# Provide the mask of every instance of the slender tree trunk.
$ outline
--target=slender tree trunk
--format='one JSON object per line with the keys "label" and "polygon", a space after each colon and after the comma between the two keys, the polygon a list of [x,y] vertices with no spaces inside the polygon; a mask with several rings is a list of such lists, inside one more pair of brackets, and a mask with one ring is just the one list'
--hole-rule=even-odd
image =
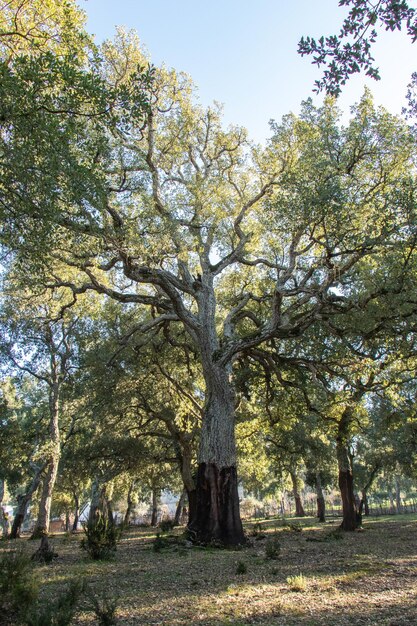
{"label": "slender tree trunk", "polygon": [[78,529],[79,520],[80,512],[79,496],[78,495],[74,490],[73,492],[74,506],[74,519],[72,527],[72,532],[76,532]]}
{"label": "slender tree trunk", "polygon": [[187,494],[188,502],[188,525],[192,524],[196,516],[196,505],[197,501],[196,494],[196,485],[192,470],[192,460],[193,456],[191,444],[192,443],[183,441],[182,444],[182,453],[181,474],[184,486]]}
{"label": "slender tree trunk", "polygon": [[187,493],[186,489],[184,489],[181,494],[181,495],[177,504],[176,510],[174,518],[174,525],[177,526],[180,524],[181,519],[184,506],[187,494]]}
{"label": "slender tree trunk", "polygon": [[394,497],[392,492],[391,491],[391,487],[388,495],[390,504],[390,512],[392,513],[396,513],[398,512],[395,506],[394,501]]}
{"label": "slender tree trunk", "polygon": [[399,476],[395,476],[395,489],[396,507],[397,513],[401,513],[402,511],[401,496],[400,477]]}
{"label": "slender tree trunk", "polygon": [[164,421],[173,439],[176,450],[176,455],[184,487],[187,493],[188,499],[188,526],[190,526],[195,518],[196,512],[196,483],[193,475],[192,464],[193,456],[192,441],[193,435],[180,431],[175,424],[175,420],[171,418]]}
{"label": "slender tree trunk", "polygon": [[359,507],[358,512],[360,516],[365,515],[365,516],[369,516],[369,507],[367,494],[365,489],[363,489],[361,493],[361,498]]}
{"label": "slender tree trunk", "polygon": [[231,373],[229,368],[222,367],[212,360],[212,353],[205,361],[203,357],[206,385],[206,399],[204,416],[200,440],[195,516],[189,528],[195,541],[203,543],[217,542],[226,545],[237,545],[246,542],[240,517],[239,506],[234,425],[234,395],[229,378]]}
{"label": "slender tree trunk", "polygon": [[104,502],[106,509],[107,513],[107,517],[110,523],[114,524],[113,498],[114,486],[112,482],[106,484],[103,492],[104,498]]}
{"label": "slender tree trunk", "polygon": [[352,413],[349,406],[345,410],[339,423],[336,445],[339,475],[339,486],[342,500],[343,518],[341,528],[346,531],[354,531],[360,524],[360,519],[358,513],[354,494],[352,466],[351,458],[349,452],[350,418]]}
{"label": "slender tree trunk", "polygon": [[374,466],[369,476],[369,478],[362,490],[362,496],[359,507],[359,514],[361,517],[364,510],[364,516],[369,516],[369,506],[367,494],[371,487],[381,467],[381,463],[378,461]]}
{"label": "slender tree trunk", "polygon": [[68,509],[67,509],[65,513],[65,532],[68,533],[69,533],[70,529],[70,513]]}
{"label": "slender tree trunk", "polygon": [[157,527],[158,519],[158,514],[160,495],[161,491],[159,487],[154,487],[152,490],[152,507],[151,526],[155,527],[156,525]]}
{"label": "slender tree trunk", "polygon": [[51,386],[49,400],[50,420],[49,429],[50,433],[51,451],[46,473],[43,479],[43,484],[37,520],[33,533],[33,537],[45,535],[49,532],[50,514],[52,501],[52,497],[57,475],[61,452],[60,445],[59,416],[59,383],[56,375],[55,379]]}
{"label": "slender tree trunk", "polygon": [[293,494],[295,502],[295,515],[298,517],[304,517],[305,513],[301,499],[299,491],[299,480],[297,475],[295,471],[290,471],[290,475],[292,483],[293,489]]}
{"label": "slender tree trunk", "polygon": [[136,486],[136,481],[132,481],[129,487],[128,493],[127,496],[127,507],[124,518],[123,525],[127,527],[129,524],[134,505],[134,502],[132,496],[134,492],[134,490]]}
{"label": "slender tree trunk", "polygon": [[4,497],[5,489],[5,481],[2,479],[0,479],[0,523],[2,530],[2,536],[7,539],[9,537],[10,529],[10,525],[9,516],[2,505]]}
{"label": "slender tree trunk", "polygon": [[43,465],[41,468],[37,467],[34,475],[28,488],[24,494],[18,496],[18,505],[14,517],[11,531],[10,538],[15,539],[20,536],[21,528],[26,515],[28,506],[41,481],[42,474],[45,469]]}
{"label": "slender tree trunk", "polygon": [[325,523],[325,501],[322,488],[320,474],[317,470],[316,475],[316,485],[317,507],[317,516],[320,523]]}

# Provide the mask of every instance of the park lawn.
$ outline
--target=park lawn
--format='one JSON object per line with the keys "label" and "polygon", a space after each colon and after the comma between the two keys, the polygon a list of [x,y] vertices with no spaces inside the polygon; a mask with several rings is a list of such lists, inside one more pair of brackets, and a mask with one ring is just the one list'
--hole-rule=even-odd
{"label": "park lawn", "polygon": [[[174,543],[157,554],[153,549],[154,532],[149,529],[134,528],[125,533],[113,560],[105,562],[91,562],[78,546],[83,533],[70,537],[58,535],[53,538],[54,548],[59,555],[51,565],[35,566],[45,600],[56,595],[73,579],[85,578],[97,595],[117,600],[117,625],[208,626],[234,625],[289,626],[301,625],[318,626],[368,625],[389,626],[417,626],[417,515],[367,519],[363,531],[338,535],[336,520],[320,526],[311,518],[289,522],[269,520],[260,525],[246,524],[246,530],[251,537],[251,545],[239,551],[192,547]],[[73,624],[84,626],[98,624],[88,600],[83,598]],[[265,559],[265,544],[274,532],[279,537],[280,553],[277,559]],[[301,591],[293,590],[287,579],[301,574]],[[25,551],[33,552],[37,543],[23,540]],[[11,544],[3,542],[0,551]],[[237,574],[238,567],[246,572]]]}

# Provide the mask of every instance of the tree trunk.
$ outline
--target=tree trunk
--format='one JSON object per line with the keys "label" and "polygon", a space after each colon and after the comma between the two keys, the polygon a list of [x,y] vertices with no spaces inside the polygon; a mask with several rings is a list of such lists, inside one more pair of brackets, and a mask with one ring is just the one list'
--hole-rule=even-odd
{"label": "tree trunk", "polygon": [[0,479],[0,523],[2,530],[2,534],[3,538],[7,539],[9,535],[10,529],[10,525],[9,516],[2,505],[4,497],[5,489],[5,481],[2,479]]}
{"label": "tree trunk", "polygon": [[239,506],[234,425],[234,394],[229,380],[230,370],[212,361],[210,356],[209,363],[205,362],[206,399],[204,416],[200,440],[199,460],[197,479],[195,518],[189,526],[190,534],[196,542],[207,544],[212,542],[227,545],[238,545],[246,542],[240,517]]}
{"label": "tree trunk", "polygon": [[50,563],[53,559],[59,555],[53,551],[52,547],[49,542],[48,535],[43,535],[41,539],[40,545],[39,547],[32,556],[31,559],[37,562],[42,563]]}
{"label": "tree trunk", "polygon": [[113,498],[114,486],[112,481],[105,486],[103,493],[104,499],[105,508],[106,506],[107,517],[110,523],[110,524],[114,524]]}
{"label": "tree trunk", "polygon": [[293,494],[295,502],[295,517],[305,517],[305,512],[302,504],[301,497],[299,493],[299,480],[297,475],[295,471],[290,471],[290,473],[293,489]]}
{"label": "tree trunk", "polygon": [[338,433],[336,443],[339,477],[338,479],[342,502],[343,518],[341,528],[346,531],[354,531],[360,524],[354,492],[352,466],[348,445],[349,440],[350,414],[350,409],[346,408],[339,423]]}
{"label": "tree trunk", "polygon": [[61,451],[60,446],[59,417],[59,384],[56,379],[51,386],[49,401],[50,421],[49,426],[51,446],[51,451],[46,473],[44,477],[41,497],[39,505],[37,521],[33,533],[33,537],[45,535],[49,532],[50,513],[52,501],[52,496],[56,480]]}
{"label": "tree trunk", "polygon": [[367,494],[365,489],[363,489],[361,493],[362,497],[361,498],[358,512],[361,517],[363,513],[366,517],[369,516],[369,507]]}
{"label": "tree trunk", "polygon": [[10,538],[15,539],[20,536],[21,528],[26,515],[28,506],[41,481],[42,473],[46,467],[42,466],[41,468],[36,468],[35,473],[29,486],[25,494],[17,496],[18,504],[14,517],[11,531]]}
{"label": "tree trunk", "polygon": [[77,493],[73,490],[74,506],[74,519],[72,527],[72,532],[76,532],[78,529],[79,520],[80,512],[79,498]]}
{"label": "tree trunk", "polygon": [[380,461],[377,461],[374,466],[370,474],[367,482],[362,490],[362,496],[359,507],[359,514],[361,517],[364,509],[365,516],[369,516],[369,506],[367,494],[371,487],[380,469],[381,465]]}
{"label": "tree trunk", "polygon": [[188,499],[188,526],[193,523],[196,516],[196,484],[192,469],[192,460],[193,456],[191,442],[182,440],[182,451],[181,474],[184,486]]}
{"label": "tree trunk", "polygon": [[102,485],[97,477],[95,477],[92,482],[91,489],[91,499],[89,515],[89,522],[92,523],[96,522],[100,517],[106,517],[105,492],[105,485]]}
{"label": "tree trunk", "polygon": [[325,501],[322,488],[320,473],[316,471],[316,485],[317,507],[317,516],[320,523],[325,523]]}
{"label": "tree trunk", "polygon": [[176,451],[176,455],[184,487],[188,496],[188,526],[190,526],[195,518],[196,512],[196,485],[192,467],[193,455],[192,440],[193,442],[193,435],[179,430],[175,423],[175,416],[170,419],[164,420],[169,431],[173,439]]}
{"label": "tree trunk", "polygon": [[161,491],[160,488],[156,487],[152,489],[152,507],[151,526],[155,527],[156,525],[157,527],[158,519],[158,512],[160,495]]}
{"label": "tree trunk", "polygon": [[395,476],[395,489],[396,507],[397,513],[401,513],[402,511],[401,496],[400,477],[399,476]]}
{"label": "tree trunk", "polygon": [[174,518],[174,525],[177,526],[180,524],[183,510],[187,493],[186,489],[184,489],[181,494],[181,495],[177,504],[176,510]]}
{"label": "tree trunk", "polygon": [[127,496],[127,507],[124,518],[123,525],[127,527],[129,525],[130,519],[134,505],[134,502],[132,496],[133,493],[136,485],[136,481],[132,481],[129,487],[128,493]]}

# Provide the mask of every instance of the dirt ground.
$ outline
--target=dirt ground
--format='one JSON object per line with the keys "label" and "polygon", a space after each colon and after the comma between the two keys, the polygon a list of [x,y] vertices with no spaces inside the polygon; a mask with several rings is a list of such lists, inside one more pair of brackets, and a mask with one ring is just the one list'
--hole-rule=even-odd
{"label": "dirt ground", "polygon": [[[337,532],[337,520],[320,526],[312,518],[301,520],[271,520],[245,525],[251,544],[239,551],[193,547],[171,536],[168,546],[158,553],[153,550],[155,531],[148,529],[131,529],[124,536],[112,561],[92,563],[78,547],[82,534],[69,537],[62,535],[53,538],[54,548],[59,555],[51,565],[36,566],[44,598],[53,597],[73,579],[85,578],[98,595],[117,602],[117,625],[208,626],[248,626],[252,624],[264,626],[341,626],[345,625],[417,626],[417,515],[366,519],[363,531],[341,534]],[[74,624],[84,626],[98,624],[87,601],[82,599]],[[268,559],[265,554],[273,536],[278,542],[276,558]],[[25,551],[33,552],[37,544],[21,538]],[[174,535],[180,535],[183,529],[176,529]]]}

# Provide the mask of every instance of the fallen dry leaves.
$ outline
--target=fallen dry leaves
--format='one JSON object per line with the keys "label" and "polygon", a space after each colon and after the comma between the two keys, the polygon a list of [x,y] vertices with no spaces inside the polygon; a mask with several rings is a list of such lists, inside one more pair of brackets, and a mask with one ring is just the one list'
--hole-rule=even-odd
{"label": "fallen dry leaves", "polygon": [[[73,578],[85,577],[99,595],[117,598],[118,606],[117,617],[119,626],[220,626],[224,625],[247,626],[254,624],[265,626],[342,626],[346,625],[417,626],[417,517],[410,515],[366,520],[364,532],[346,533],[339,539],[333,531],[338,527],[336,522],[319,526],[311,519],[302,520],[303,532],[296,532],[283,522],[270,520],[261,525],[265,538],[253,537],[250,546],[239,551],[193,548],[174,545],[158,554],[152,550],[153,533],[147,529],[131,529],[124,537],[113,561],[96,563],[88,560],[78,547],[80,535],[72,538],[54,537],[54,546],[60,557],[51,565],[37,568],[46,598],[56,593]],[[279,559],[265,560],[265,543],[272,532],[278,533],[281,547]],[[84,626],[98,624],[91,609],[85,602],[80,608],[74,624]],[[302,574],[306,582],[305,590],[297,592],[290,589],[286,578]],[[237,564],[243,562],[247,571],[238,574]],[[27,542],[26,549],[33,551],[33,542]]]}

